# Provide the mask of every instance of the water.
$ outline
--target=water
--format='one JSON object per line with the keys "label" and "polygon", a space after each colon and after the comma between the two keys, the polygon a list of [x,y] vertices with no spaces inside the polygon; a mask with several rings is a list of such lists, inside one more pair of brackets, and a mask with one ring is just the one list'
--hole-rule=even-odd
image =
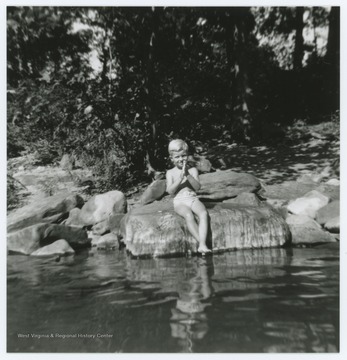
{"label": "water", "polygon": [[162,259],[131,259],[124,251],[106,252],[90,250],[60,260],[13,256],[8,256],[7,327],[8,335],[7,352],[166,352],[208,352],[219,353],[228,352],[251,353],[276,352],[339,352],[339,248],[323,246],[303,249],[273,249],[240,251],[217,254],[204,258],[199,257]]}

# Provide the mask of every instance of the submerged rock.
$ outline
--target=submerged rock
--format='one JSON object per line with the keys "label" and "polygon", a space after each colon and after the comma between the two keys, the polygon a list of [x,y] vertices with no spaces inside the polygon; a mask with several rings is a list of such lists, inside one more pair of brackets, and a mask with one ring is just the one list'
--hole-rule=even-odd
{"label": "submerged rock", "polygon": [[119,245],[118,241],[118,237],[117,235],[113,233],[108,233],[110,234],[106,234],[100,237],[96,244],[96,247],[99,249],[110,249],[117,248]]}
{"label": "submerged rock", "polygon": [[63,256],[67,255],[71,255],[75,253],[75,252],[71,247],[67,241],[63,239],[59,240],[58,240],[51,244],[43,247],[35,251],[30,254],[32,256],[44,256],[59,255]]}
{"label": "submerged rock", "polygon": [[63,239],[67,241],[71,247],[75,249],[90,246],[90,241],[85,230],[81,228],[55,224],[42,223],[33,225],[7,235],[7,250],[10,252],[19,253],[28,255],[42,247],[50,244],[58,240]]}
{"label": "submerged rock", "polygon": [[[280,215],[274,210],[267,206],[261,207],[244,206],[236,204],[217,203],[206,203],[210,217],[210,242],[209,247],[215,250],[220,250],[275,247],[282,246],[290,240],[290,234],[288,226]],[[176,254],[184,254],[197,251],[197,243],[187,229],[184,219],[175,213],[171,202],[153,204],[134,209],[129,213],[125,217],[121,232],[126,248],[135,256],[163,256]]]}
{"label": "submerged rock", "polygon": [[67,193],[45,198],[23,207],[12,213],[7,218],[7,228],[8,232],[17,230],[36,224],[45,222],[46,223],[51,223],[58,222],[68,216],[69,211],[76,207],[78,208],[83,206],[84,202],[83,198],[81,196],[74,194],[65,194]]}

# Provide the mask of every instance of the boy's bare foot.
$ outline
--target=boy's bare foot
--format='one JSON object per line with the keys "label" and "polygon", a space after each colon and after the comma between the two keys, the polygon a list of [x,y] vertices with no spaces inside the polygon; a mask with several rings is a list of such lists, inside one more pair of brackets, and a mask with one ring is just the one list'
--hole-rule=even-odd
{"label": "boy's bare foot", "polygon": [[202,254],[211,253],[211,250],[209,248],[208,249],[206,245],[200,245],[197,251]]}

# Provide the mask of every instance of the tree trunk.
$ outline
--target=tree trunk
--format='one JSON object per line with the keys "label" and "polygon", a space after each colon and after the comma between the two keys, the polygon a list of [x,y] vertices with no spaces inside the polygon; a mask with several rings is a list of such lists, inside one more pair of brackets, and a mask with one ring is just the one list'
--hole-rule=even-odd
{"label": "tree trunk", "polygon": [[303,30],[304,26],[303,19],[304,11],[304,7],[298,7],[296,8],[295,29],[295,45],[293,58],[293,62],[294,70],[299,70],[302,68],[303,52],[304,52],[303,47]]}
{"label": "tree trunk", "polygon": [[231,131],[233,132],[234,136],[243,140],[248,139],[248,133],[250,122],[250,114],[247,102],[247,76],[246,67],[247,58],[245,55],[245,47],[248,36],[243,22],[248,10],[241,7],[238,12],[232,14],[226,15],[225,31],[226,37],[226,49],[228,66],[227,66],[230,85],[230,103],[226,105],[228,110],[229,108],[232,121],[231,124]]}
{"label": "tree trunk", "polygon": [[328,90],[328,95],[331,99],[331,110],[333,111],[340,108],[340,103],[340,7],[332,7],[329,16],[329,31],[328,38],[327,51],[324,59],[327,66],[328,67],[327,72],[326,86]]}
{"label": "tree trunk", "polygon": [[325,57],[325,61],[329,64],[335,67],[339,68],[340,62],[340,47],[339,49],[340,43],[340,7],[332,7],[328,18],[329,20],[329,30],[327,47],[327,51]]}
{"label": "tree trunk", "polygon": [[151,29],[148,40],[147,75],[146,83],[147,87],[147,104],[148,114],[151,126],[151,134],[150,139],[147,145],[147,149],[146,160],[147,165],[148,173],[154,172],[157,166],[158,159],[157,156],[157,151],[158,143],[157,145],[158,135],[157,129],[158,123],[158,112],[157,108],[158,106],[155,94],[155,84],[156,80],[155,67],[155,56],[154,51],[156,40],[156,36],[158,29],[158,9],[152,6]]}

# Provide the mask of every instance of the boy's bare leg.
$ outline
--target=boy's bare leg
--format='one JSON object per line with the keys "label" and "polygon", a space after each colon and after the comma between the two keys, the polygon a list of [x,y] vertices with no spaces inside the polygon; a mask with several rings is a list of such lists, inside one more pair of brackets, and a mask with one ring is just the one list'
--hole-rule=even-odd
{"label": "boy's bare leg", "polygon": [[184,218],[187,224],[188,229],[194,238],[200,243],[199,240],[199,231],[198,226],[195,220],[194,215],[189,207],[185,205],[181,204],[175,207],[175,209],[176,213],[177,213]]}
{"label": "boy's bare leg", "polygon": [[208,252],[212,252],[211,251],[206,245],[207,238],[208,232],[208,213],[203,203],[198,200],[195,200],[192,206],[192,210],[199,218],[199,245],[198,252],[204,253]]}

